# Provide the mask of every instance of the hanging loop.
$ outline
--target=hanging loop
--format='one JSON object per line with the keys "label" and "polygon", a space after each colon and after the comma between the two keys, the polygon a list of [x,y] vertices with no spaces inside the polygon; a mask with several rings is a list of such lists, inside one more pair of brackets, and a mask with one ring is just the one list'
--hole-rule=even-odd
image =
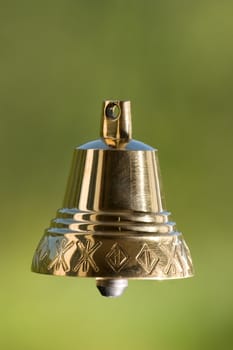
{"label": "hanging loop", "polygon": [[109,146],[115,148],[124,148],[127,143],[131,140],[132,136],[131,113],[131,108],[130,101],[126,101],[106,100],[103,104],[103,114],[101,128],[101,136],[105,143]]}

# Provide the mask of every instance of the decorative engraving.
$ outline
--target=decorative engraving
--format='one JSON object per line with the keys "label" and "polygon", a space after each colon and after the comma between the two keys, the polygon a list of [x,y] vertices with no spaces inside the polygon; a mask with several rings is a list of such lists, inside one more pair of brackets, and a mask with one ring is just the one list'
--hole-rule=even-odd
{"label": "decorative engraving", "polygon": [[138,262],[143,268],[147,273],[151,273],[159,261],[160,260],[157,256],[154,250],[148,247],[149,246],[145,243],[140,251],[136,257],[136,259]]}
{"label": "decorative engraving", "polygon": [[33,258],[33,268],[37,269],[36,270],[40,269],[41,264],[49,254],[49,240],[47,236],[45,236],[40,242],[37,248]]}
{"label": "decorative engraving", "polygon": [[43,261],[48,255],[48,247],[49,249],[48,242],[49,244],[48,240],[48,237],[46,236],[39,245],[37,249],[38,260],[41,261]]}
{"label": "decorative engraving", "polygon": [[185,241],[183,239],[183,247],[182,256],[184,261],[186,265],[186,270],[185,270],[188,274],[188,271],[192,270],[192,265],[193,265],[191,256],[190,251]]}
{"label": "decorative engraving", "polygon": [[62,266],[62,268],[64,271],[65,272],[69,271],[69,267],[66,261],[65,256],[65,255],[68,251],[74,244],[74,242],[72,241],[68,243],[66,239],[62,239],[62,241],[58,240],[56,240],[56,243],[57,253],[55,257],[48,266],[48,270],[52,269],[54,266],[54,268],[57,272]]}
{"label": "decorative engraving", "polygon": [[108,252],[106,256],[106,260],[110,266],[115,272],[119,272],[127,263],[128,259],[129,261],[129,257],[127,254],[118,243],[115,243],[112,247],[110,251]]}
{"label": "decorative engraving", "polygon": [[177,240],[177,248],[176,246],[177,253],[177,258],[179,261],[180,265],[182,269],[183,276],[185,276],[189,274],[190,268],[190,264],[192,267],[192,262],[191,258],[190,253],[186,244],[184,240],[180,241],[181,240]]}
{"label": "decorative engraving", "polygon": [[102,242],[98,241],[92,245],[91,244],[92,241],[87,239],[86,241],[86,245],[83,244],[79,239],[77,243],[76,243],[81,253],[82,254],[73,270],[73,271],[77,272],[81,267],[83,272],[88,272],[90,266],[94,269],[95,273],[99,271],[99,267],[97,265],[94,260],[93,255],[96,251],[102,244]]}
{"label": "decorative engraving", "polygon": [[169,274],[180,275],[184,276],[188,275],[188,272],[190,268],[189,264],[191,260],[191,258],[188,254],[188,250],[186,255],[186,248],[183,241],[181,241],[176,237],[175,237],[171,245],[166,245],[164,244],[160,245],[161,251],[167,256],[168,260],[166,265],[164,268],[164,273],[168,275]]}

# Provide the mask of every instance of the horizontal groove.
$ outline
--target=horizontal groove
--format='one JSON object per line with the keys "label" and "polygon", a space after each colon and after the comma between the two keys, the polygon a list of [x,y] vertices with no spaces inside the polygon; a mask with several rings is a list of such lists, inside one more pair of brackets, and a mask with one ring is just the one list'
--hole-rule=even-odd
{"label": "horizontal groove", "polygon": [[67,208],[58,210],[56,218],[51,221],[51,229],[64,229],[70,232],[80,233],[85,232],[126,232],[166,234],[175,231],[175,222],[168,221],[168,215],[171,213],[165,212],[158,213],[126,212],[121,211],[115,212],[106,212],[82,211],[75,209],[65,209]]}
{"label": "horizontal groove", "polygon": [[57,218],[64,218],[68,219],[69,218],[78,222],[80,221],[89,222],[117,222],[121,221],[122,222],[126,221],[128,222],[151,223],[168,223],[168,217],[171,213],[166,211],[158,213],[148,212],[140,212],[118,211],[83,211],[76,209],[70,209],[64,208],[57,211]]}
{"label": "horizontal groove", "polygon": [[150,237],[147,239],[152,239],[152,240],[157,237],[159,238],[164,237],[168,237],[180,235],[182,234],[178,232],[175,229],[170,232],[160,233],[162,232],[153,232],[153,235],[151,235],[151,232],[139,231],[124,230],[120,231],[116,231],[112,230],[108,231],[99,231],[101,230],[95,231],[83,231],[85,230],[79,231],[75,231],[68,228],[52,227],[49,228],[45,230],[46,233],[52,235],[50,236],[62,235],[60,236],[68,235],[77,236],[75,235],[81,236],[85,236],[89,235],[94,236],[105,236],[105,239],[113,237],[122,237],[126,238],[127,237],[133,239],[137,239],[140,237]]}

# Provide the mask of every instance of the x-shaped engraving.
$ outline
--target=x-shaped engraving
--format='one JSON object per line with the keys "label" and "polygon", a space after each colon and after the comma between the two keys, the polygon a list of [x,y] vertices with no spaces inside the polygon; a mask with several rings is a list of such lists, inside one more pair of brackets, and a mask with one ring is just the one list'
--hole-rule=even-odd
{"label": "x-shaped engraving", "polygon": [[72,241],[68,243],[67,243],[66,239],[64,239],[60,242],[59,240],[56,241],[57,253],[55,257],[48,266],[48,270],[52,269],[54,266],[55,270],[59,270],[61,266],[63,268],[64,272],[67,272],[69,269],[69,267],[65,259],[65,254],[74,244],[74,242]]}
{"label": "x-shaped engraving", "polygon": [[48,238],[46,235],[46,237],[42,239],[37,248],[33,258],[33,266],[37,269],[39,269],[41,264],[42,264],[46,257],[48,257],[49,253],[49,249]]}
{"label": "x-shaped engraving", "polygon": [[96,264],[93,258],[93,255],[96,251],[102,244],[102,242],[98,241],[95,244],[91,245],[91,240],[86,240],[86,244],[84,244],[80,241],[79,241],[76,243],[81,253],[81,257],[79,258],[78,262],[74,268],[73,270],[76,272],[82,267],[83,272],[88,272],[90,265],[94,270],[96,272],[100,271],[99,270],[99,268]]}
{"label": "x-shaped engraving", "polygon": [[166,265],[164,269],[164,273],[167,274],[172,271],[173,273],[177,274],[181,273],[185,274],[187,271],[187,260],[183,244],[177,237],[175,237],[172,242],[171,247],[169,250],[169,246],[164,245],[160,245],[160,248],[163,253],[167,256],[168,260]]}

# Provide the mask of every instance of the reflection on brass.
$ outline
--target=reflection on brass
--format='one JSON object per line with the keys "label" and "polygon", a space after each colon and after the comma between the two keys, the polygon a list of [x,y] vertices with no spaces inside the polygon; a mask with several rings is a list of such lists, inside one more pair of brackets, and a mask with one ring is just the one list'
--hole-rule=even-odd
{"label": "reflection on brass", "polygon": [[40,241],[33,258],[32,271],[40,273],[62,276],[89,277],[94,277],[101,295],[111,297],[121,295],[128,284],[128,279],[153,279],[157,280],[189,277],[193,275],[193,268],[190,253],[181,233],[176,230],[175,223],[169,220],[170,213],[165,209],[161,187],[161,183],[157,150],[143,143],[132,139],[130,101],[104,101],[101,128],[101,139],[87,143],[75,149],[63,205]]}

